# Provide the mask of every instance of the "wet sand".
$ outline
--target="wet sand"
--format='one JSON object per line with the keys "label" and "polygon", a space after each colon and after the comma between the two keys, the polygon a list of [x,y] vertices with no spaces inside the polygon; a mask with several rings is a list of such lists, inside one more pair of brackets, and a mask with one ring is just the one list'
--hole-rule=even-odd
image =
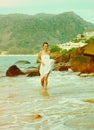
{"label": "wet sand", "polygon": [[93,77],[80,77],[73,73],[67,73],[67,72],[57,76],[55,72],[56,77],[54,79],[53,77],[54,73],[49,79],[49,82],[47,90],[43,91],[40,85],[40,79],[41,78],[37,77],[30,78],[22,76],[15,78],[4,78],[0,79],[1,84],[0,85],[0,130],[53,130],[62,130],[60,129],[67,130],[94,130],[94,84],[93,86],[94,81]]}

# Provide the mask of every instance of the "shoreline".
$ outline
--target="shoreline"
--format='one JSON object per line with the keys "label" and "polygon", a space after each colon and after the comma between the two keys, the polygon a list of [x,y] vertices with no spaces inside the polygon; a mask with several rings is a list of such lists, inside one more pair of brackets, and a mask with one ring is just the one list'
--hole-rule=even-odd
{"label": "shoreline", "polygon": [[10,55],[6,54],[4,55],[0,55],[1,56],[37,56],[39,54],[17,54],[19,55],[15,54],[17,55],[12,54],[8,54]]}

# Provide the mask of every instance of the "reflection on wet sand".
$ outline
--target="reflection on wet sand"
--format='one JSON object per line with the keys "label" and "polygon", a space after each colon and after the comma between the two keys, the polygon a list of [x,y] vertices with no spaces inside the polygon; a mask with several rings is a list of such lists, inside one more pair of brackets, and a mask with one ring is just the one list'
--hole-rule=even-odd
{"label": "reflection on wet sand", "polygon": [[85,78],[77,77],[75,73],[71,73],[71,74],[66,72],[59,75],[58,74],[57,76],[55,72],[55,78],[51,77],[49,77],[49,85],[47,90],[41,88],[41,85],[39,85],[40,81],[40,77],[35,77],[29,78],[23,77],[7,78],[3,78],[1,82],[0,83],[0,114],[0,130],[53,130],[62,130],[60,129],[67,130],[89,130],[94,129],[94,89],[92,84],[94,84],[94,78],[92,77]]}
{"label": "reflection on wet sand", "polygon": [[49,96],[49,94],[47,90],[48,89],[42,89],[41,95],[42,94],[44,96]]}
{"label": "reflection on wet sand", "polygon": [[0,126],[4,126],[11,125],[11,123],[0,123]]}
{"label": "reflection on wet sand", "polygon": [[3,109],[0,110],[0,115],[4,113],[6,111]]}
{"label": "reflection on wet sand", "polygon": [[35,114],[37,115],[30,115],[22,117],[22,121],[29,122],[31,122],[37,119],[39,119],[43,117],[39,114]]}
{"label": "reflection on wet sand", "polygon": [[86,100],[82,100],[85,101],[83,102],[94,103],[94,99],[88,99]]}
{"label": "reflection on wet sand", "polygon": [[12,99],[16,97],[16,94],[12,94],[8,95],[7,99]]}

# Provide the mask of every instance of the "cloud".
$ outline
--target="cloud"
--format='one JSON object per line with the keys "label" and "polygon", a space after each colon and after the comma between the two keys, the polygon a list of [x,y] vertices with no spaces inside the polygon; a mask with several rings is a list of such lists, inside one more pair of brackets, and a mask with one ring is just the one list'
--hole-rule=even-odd
{"label": "cloud", "polygon": [[86,19],[88,19],[93,20],[94,18],[94,0],[0,0],[0,14],[5,13],[3,14],[10,13],[24,13],[29,14],[42,13],[40,12],[45,13],[61,13],[65,12],[74,11],[74,12],[79,14],[82,17]]}
{"label": "cloud", "polygon": [[76,13],[83,18],[85,19],[83,20],[89,21],[93,23],[94,23],[94,10],[92,9],[81,9],[79,10],[75,10]]}
{"label": "cloud", "polygon": [[52,6],[57,7],[59,7],[62,8],[60,7],[65,8],[80,8],[84,7],[85,8],[86,7],[91,8],[92,7],[93,9],[94,1],[94,0],[0,0],[0,7],[33,7],[31,8],[38,7],[46,7],[44,8],[49,7],[54,7]]}
{"label": "cloud", "polygon": [[0,7],[4,8],[3,7],[5,8],[6,7],[15,7],[21,5],[22,1],[23,0],[0,0]]}

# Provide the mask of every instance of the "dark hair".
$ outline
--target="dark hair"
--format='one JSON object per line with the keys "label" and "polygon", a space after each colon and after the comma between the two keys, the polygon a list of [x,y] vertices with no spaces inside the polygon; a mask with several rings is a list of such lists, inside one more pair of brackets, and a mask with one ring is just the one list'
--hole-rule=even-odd
{"label": "dark hair", "polygon": [[43,44],[43,47],[45,43],[46,44],[48,45],[47,41],[46,43],[45,41]]}

